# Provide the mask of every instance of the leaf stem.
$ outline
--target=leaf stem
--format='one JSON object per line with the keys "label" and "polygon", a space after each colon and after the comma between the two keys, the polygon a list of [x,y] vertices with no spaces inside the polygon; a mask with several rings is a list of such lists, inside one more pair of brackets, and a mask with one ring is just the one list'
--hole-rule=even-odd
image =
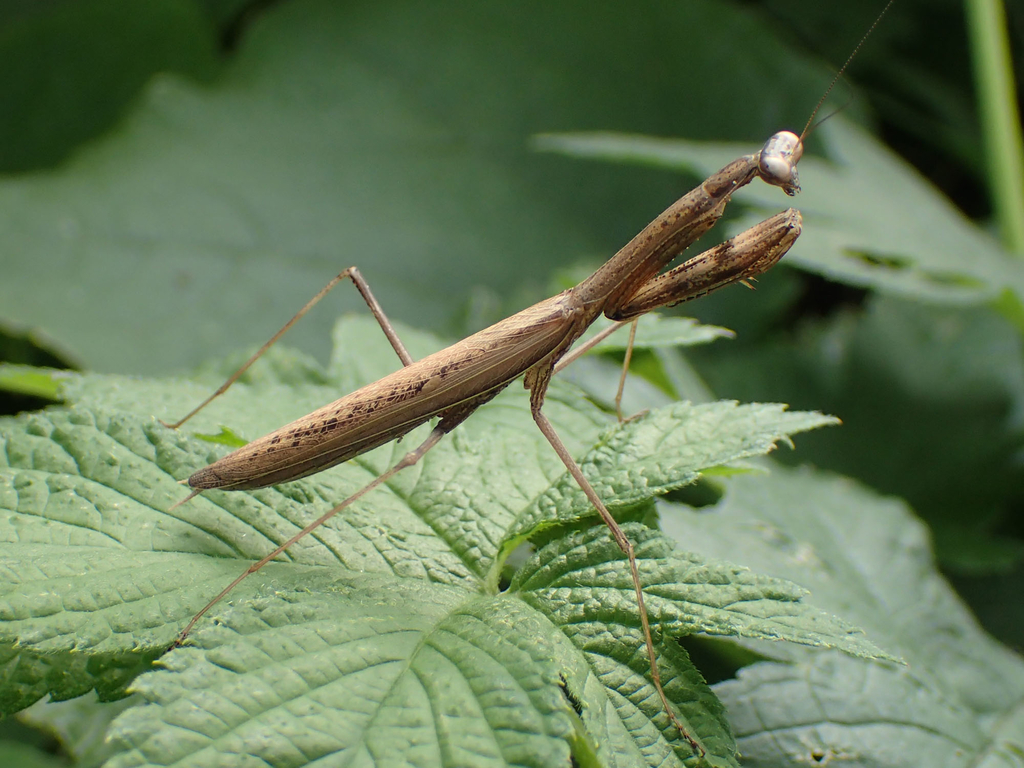
{"label": "leaf stem", "polygon": [[968,33],[971,46],[983,138],[988,167],[989,184],[1001,239],[1006,248],[1024,258],[1024,149],[1004,10],[1001,0],[965,0]]}

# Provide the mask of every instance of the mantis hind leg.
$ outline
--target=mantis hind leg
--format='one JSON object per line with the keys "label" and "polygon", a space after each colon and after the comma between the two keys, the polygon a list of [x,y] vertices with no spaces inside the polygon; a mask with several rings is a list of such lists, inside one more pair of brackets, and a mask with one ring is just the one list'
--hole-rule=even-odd
{"label": "mantis hind leg", "polygon": [[646,651],[650,665],[651,679],[669,720],[679,733],[688,743],[695,754],[704,757],[705,751],[676,715],[663,688],[657,664],[657,656],[654,644],[636,557],[633,545],[591,485],[541,409],[552,370],[537,373],[531,384],[531,411],[536,424],[604,522],[616,543],[626,556],[631,574]]}

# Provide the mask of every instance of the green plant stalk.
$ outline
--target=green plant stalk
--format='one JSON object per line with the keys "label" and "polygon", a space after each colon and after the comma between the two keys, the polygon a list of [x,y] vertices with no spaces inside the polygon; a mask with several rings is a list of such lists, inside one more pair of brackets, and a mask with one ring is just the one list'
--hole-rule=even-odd
{"label": "green plant stalk", "polygon": [[1024,257],[1024,142],[1017,103],[1004,9],[1000,0],[966,0],[967,27],[972,53],[983,139],[988,167],[989,186],[1001,239],[1007,249]]}

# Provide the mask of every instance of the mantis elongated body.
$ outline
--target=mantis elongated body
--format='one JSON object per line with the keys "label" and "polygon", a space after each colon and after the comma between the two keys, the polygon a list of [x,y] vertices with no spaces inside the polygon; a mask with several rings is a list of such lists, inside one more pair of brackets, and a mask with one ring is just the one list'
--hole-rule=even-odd
{"label": "mantis elongated body", "polygon": [[190,499],[202,491],[255,489],[311,475],[397,438],[435,417],[440,419],[426,440],[384,473],[246,570],[190,621],[177,640],[181,643],[198,620],[239,582],[366,493],[421,458],[449,432],[521,375],[531,394],[531,412],[536,423],[607,526],[629,561],[652,678],[669,718],[699,754],[704,752],[677,720],[662,687],[633,546],[584,475],[541,410],[548,385],[558,363],[590,325],[602,314],[622,324],[659,307],[681,303],[732,283],[756,277],[774,265],[789,250],[801,231],[800,212],[789,209],[660,275],[661,269],[717,222],[734,192],[758,177],[793,196],[799,189],[796,167],[802,153],[802,140],[790,132],[775,134],[759,152],[733,161],[669,207],[591,276],[573,288],[541,302],[424,359],[413,361],[388,325],[374,297],[355,268],[344,270],[314,300],[346,277],[353,280],[379,320],[405,366],[399,370],[238,449],[189,477]]}
{"label": "mantis elongated body", "polygon": [[[406,467],[414,465],[447,434],[521,375],[531,395],[531,413],[537,425],[599,515],[628,560],[653,684],[670,721],[698,756],[706,752],[680,723],[663,689],[633,545],[581,471],[541,409],[553,373],[581,351],[567,352],[601,314],[622,325],[652,310],[696,298],[727,285],[752,279],[770,269],[791,247],[801,232],[801,213],[791,208],[663,273],[663,269],[718,221],[734,192],[758,178],[794,196],[800,189],[796,167],[803,153],[802,136],[786,131],[772,135],[759,152],[734,160],[670,206],[589,277],[576,286],[524,310],[424,359],[414,362],[386,319],[380,306],[355,266],[340,273],[208,399],[172,427],[178,427],[231,385],[273,343],[337,283],[350,278],[365,299],[405,367],[234,451],[188,478],[192,493],[179,504],[206,490],[255,489],[304,477],[328,468],[402,436],[431,419],[440,419],[425,441],[382,474],[248,568],[189,621],[176,642],[181,644],[199,619],[243,580],[335,515]],[[894,0],[890,0],[841,70],[841,74]]]}

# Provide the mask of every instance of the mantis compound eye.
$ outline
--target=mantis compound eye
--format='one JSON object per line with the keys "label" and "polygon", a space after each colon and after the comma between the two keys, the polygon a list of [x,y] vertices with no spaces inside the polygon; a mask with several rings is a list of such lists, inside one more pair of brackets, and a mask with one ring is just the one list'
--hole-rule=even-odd
{"label": "mantis compound eye", "polygon": [[760,153],[758,163],[760,175],[765,182],[781,187],[788,195],[795,195],[800,189],[796,165],[802,156],[803,146],[801,138],[787,130],[773,135],[765,144]]}

